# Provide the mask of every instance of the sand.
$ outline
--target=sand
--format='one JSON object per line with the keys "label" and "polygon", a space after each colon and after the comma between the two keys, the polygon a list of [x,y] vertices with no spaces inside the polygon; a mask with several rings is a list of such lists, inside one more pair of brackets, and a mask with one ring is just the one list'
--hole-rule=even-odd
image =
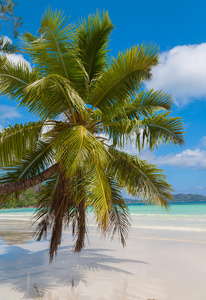
{"label": "sand", "polygon": [[[126,248],[122,248],[117,238],[113,241],[101,239],[92,225],[89,230],[89,242],[84,250],[78,255],[73,253],[72,248],[73,242],[70,233],[64,232],[62,245],[59,250],[57,258],[50,265],[48,254],[48,241],[38,242],[31,241],[32,230],[26,222],[12,221],[10,227],[7,219],[7,230],[0,230],[0,300],[37,299],[55,300],[59,299],[80,300],[130,300],[134,299],[141,300],[153,299],[164,300],[206,300],[206,233],[202,232],[155,230],[134,227],[131,231]],[[14,222],[17,224],[15,229]]]}

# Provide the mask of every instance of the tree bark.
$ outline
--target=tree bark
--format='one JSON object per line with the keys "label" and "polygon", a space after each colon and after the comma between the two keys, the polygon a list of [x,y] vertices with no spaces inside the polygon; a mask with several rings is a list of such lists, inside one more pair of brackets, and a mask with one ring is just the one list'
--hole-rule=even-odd
{"label": "tree bark", "polygon": [[1,185],[0,186],[0,195],[4,195],[16,192],[25,190],[30,188],[43,182],[47,180],[59,170],[59,167],[57,163],[56,163],[44,171],[37,175],[31,178],[26,179],[19,181],[8,183]]}

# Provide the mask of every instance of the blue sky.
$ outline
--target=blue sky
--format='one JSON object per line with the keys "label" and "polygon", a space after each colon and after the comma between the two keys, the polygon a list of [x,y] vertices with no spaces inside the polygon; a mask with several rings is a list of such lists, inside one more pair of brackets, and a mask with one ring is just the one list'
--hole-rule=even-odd
{"label": "blue sky", "polygon": [[[206,195],[206,91],[206,20],[205,16],[206,2],[202,0],[191,1],[165,1],[161,0],[151,1],[143,1],[131,0],[126,2],[122,1],[71,1],[60,0],[56,1],[40,0],[33,1],[20,0],[16,9],[16,14],[22,16],[24,24],[19,33],[27,31],[35,34],[40,25],[40,21],[46,7],[50,7],[64,10],[72,22],[76,21],[98,10],[108,10],[110,17],[115,25],[115,29],[111,37],[110,47],[112,56],[116,56],[119,51],[143,42],[157,44],[160,48],[160,65],[153,70],[153,79],[145,86],[149,88],[162,89],[168,93],[172,93],[174,98],[173,116],[183,116],[186,132],[185,137],[186,143],[184,147],[161,147],[152,153],[146,152],[141,156],[164,169],[168,180],[173,186],[175,193],[197,193]],[[16,108],[16,104],[5,98],[0,98],[0,128],[19,122],[25,123],[36,118],[24,110]],[[131,153],[135,153],[134,147],[128,146],[126,150]],[[10,36],[6,28],[3,28],[2,34]],[[19,60],[19,56],[13,56],[12,60]]]}

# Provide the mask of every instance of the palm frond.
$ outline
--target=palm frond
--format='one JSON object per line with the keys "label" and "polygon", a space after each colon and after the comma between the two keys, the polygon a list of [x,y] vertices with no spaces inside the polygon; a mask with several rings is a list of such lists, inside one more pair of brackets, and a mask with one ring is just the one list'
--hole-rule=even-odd
{"label": "palm frond", "polygon": [[115,121],[114,120],[107,122],[110,124],[106,124],[102,126],[102,131],[108,138],[112,143],[112,144],[115,148],[116,146],[121,148],[125,146],[126,144],[131,143],[133,142],[135,134],[136,136],[136,147],[138,144],[138,142],[141,142],[141,139],[139,138],[141,134],[141,126],[142,124],[140,120],[135,118],[132,120],[127,117],[123,118],[119,119],[121,120]]}
{"label": "palm frond", "polygon": [[151,115],[161,110],[170,110],[173,102],[171,95],[169,95],[161,91],[156,91],[151,90],[147,91],[143,91],[137,94],[137,95],[134,101],[125,106],[125,113],[128,118],[132,119],[146,116]]}
{"label": "palm frond", "polygon": [[[21,103],[24,105],[32,112],[38,114],[42,118],[47,119],[56,118],[64,112],[70,110],[70,114],[74,114],[73,110],[75,110],[79,113],[85,113],[85,106],[84,102],[79,95],[72,85],[67,79],[56,74],[51,74],[39,79],[32,83],[28,85],[26,89],[27,95],[26,101]],[[73,117],[75,123],[75,114]]]}
{"label": "palm frond", "polygon": [[101,72],[104,71],[107,64],[107,57],[108,49],[107,51],[108,41],[109,37],[113,28],[111,21],[107,12],[103,12],[103,14],[97,12],[97,13],[93,15],[89,15],[87,20],[83,18],[80,23],[76,27],[76,31],[74,39],[75,43],[75,52],[77,52],[77,57],[83,65],[86,72],[88,81],[88,85],[97,77],[98,77]]}
{"label": "palm frond", "polygon": [[142,121],[143,133],[142,135],[143,139],[142,146],[144,147],[148,145],[151,151],[154,147],[158,147],[161,144],[165,145],[170,144],[174,144],[183,145],[184,143],[184,137],[183,139],[184,131],[182,119],[183,118],[177,117],[170,117],[170,112],[166,112],[168,113],[163,113],[154,115],[150,117],[146,118]]}
{"label": "palm frond", "polygon": [[127,103],[122,107],[116,108],[115,111],[110,111],[106,114],[102,114],[100,110],[100,112],[93,111],[95,115],[101,113],[100,119],[101,117],[102,124],[106,124],[111,122],[117,122],[123,119],[127,118],[131,120],[136,119],[140,120],[141,119],[149,116],[162,110],[170,110],[173,102],[171,95],[166,94],[161,91],[154,91],[152,90],[146,91],[142,91],[137,93],[134,98],[129,97],[126,101]]}
{"label": "palm frond", "polygon": [[99,228],[105,232],[108,226],[109,218],[109,214],[111,203],[111,190],[108,179],[104,171],[99,163],[94,161],[94,164],[87,173],[85,177],[85,185],[87,192],[88,190],[88,195],[89,203],[94,211],[96,220]]}
{"label": "palm frond", "polygon": [[28,152],[24,160],[22,160],[20,164],[12,167],[12,170],[9,166],[9,168],[3,168],[2,171],[4,172],[4,176],[0,179],[0,184],[2,184],[30,178],[40,173],[45,170],[50,166],[53,164],[55,155],[53,150],[52,147],[52,142],[51,140],[43,141],[41,140],[36,143],[35,147],[32,151]]}
{"label": "palm frond", "polygon": [[6,56],[1,55],[0,58],[0,91],[1,95],[6,96],[8,96],[10,99],[19,101],[21,104],[21,100],[27,95],[24,92],[26,87],[28,83],[33,81],[38,78],[36,77],[38,76],[36,71],[34,68],[31,72],[27,64],[22,61],[21,61],[16,64],[10,62]]}
{"label": "palm frond", "polygon": [[38,199],[37,206],[33,219],[35,224],[36,222],[37,224],[36,230],[34,235],[36,240],[39,241],[42,239],[46,239],[47,237],[48,232],[52,227],[53,218],[53,214],[51,213],[50,212],[50,208],[51,204],[58,182],[59,178],[59,174],[55,174],[48,180],[42,184],[42,187],[38,195]]}
{"label": "palm frond", "polygon": [[23,124],[17,124],[13,126],[9,126],[8,128],[4,129],[0,132],[0,169],[5,167],[19,165],[22,160],[26,158],[28,152],[32,151],[36,145],[37,141],[41,138],[42,129],[44,125],[44,122],[40,121],[38,122],[32,122],[27,124],[21,125]]}
{"label": "palm frond", "polygon": [[[184,141],[183,134],[184,136],[184,129],[183,125],[182,118],[170,117],[170,112],[165,113],[151,114],[151,116],[146,117],[142,119],[137,115],[142,113],[137,110],[135,112],[129,113],[129,116],[124,116],[124,112],[122,112],[122,116],[120,118],[120,112],[118,118],[107,118],[102,117],[102,132],[107,135],[109,139],[113,141],[113,146],[123,147],[127,144],[135,141],[136,146],[139,151],[149,146],[150,150],[151,150],[160,145],[174,144],[183,145]],[[147,116],[148,111],[144,112]]]}
{"label": "palm frond", "polygon": [[137,156],[133,156],[123,152],[110,147],[109,151],[115,158],[108,168],[108,174],[115,178],[122,188],[124,188],[130,195],[141,198],[147,203],[157,204],[167,208],[168,206],[168,202],[173,198],[171,193],[172,189],[170,185],[166,182],[166,178],[162,170],[157,168],[155,165],[150,164],[145,161],[141,160]]}
{"label": "palm frond", "polygon": [[109,178],[109,180],[111,191],[112,196],[111,199],[111,205],[109,213],[109,222],[108,231],[110,235],[111,233],[111,238],[113,239],[115,234],[117,233],[124,248],[126,245],[126,240],[128,237],[130,225],[130,218],[128,206],[126,204],[123,198],[121,193],[121,189],[117,182],[111,178]]}
{"label": "palm frond", "polygon": [[91,111],[95,108],[99,108],[105,113],[111,110],[115,111],[116,107],[120,108],[126,104],[125,99],[132,95],[141,85],[143,80],[149,79],[151,76],[151,68],[157,64],[158,60],[158,52],[156,48],[151,46],[144,46],[142,45],[131,48],[124,53],[119,54],[117,59],[113,59],[108,69],[99,79],[93,86],[88,102],[92,106]]}
{"label": "palm frond", "polygon": [[1,37],[0,38],[0,51],[2,51],[7,54],[11,54],[16,52],[17,51],[17,47],[13,44],[12,43],[9,39],[5,39],[5,37],[3,36]]}
{"label": "palm frond", "polygon": [[80,95],[85,89],[85,76],[84,71],[79,63],[72,50],[73,46],[72,42],[73,32],[73,24],[66,25],[68,18],[65,18],[61,11],[52,11],[51,9],[47,9],[41,23],[41,28],[40,28],[37,36],[34,36],[29,33],[23,34],[24,47],[25,51],[29,54],[33,61],[40,74],[43,76],[50,74],[56,74],[61,76],[69,80],[78,90]]}
{"label": "palm frond", "polygon": [[66,129],[60,132],[56,137],[54,146],[55,146],[57,154],[57,160],[68,176],[70,177],[78,171],[78,169],[84,169],[91,165],[91,161],[92,162],[94,158],[100,165],[104,165],[108,163],[110,156],[102,143],[87,129],[84,126],[78,125],[74,126],[70,126]]}
{"label": "palm frond", "polygon": [[[41,26],[39,30],[39,36],[34,36],[29,33],[23,34],[24,48],[30,56],[37,67],[40,68],[40,65],[47,67],[44,71],[52,71],[51,73],[56,73],[64,77],[68,78],[66,62],[66,55],[68,51],[68,47],[70,43],[70,39],[72,34],[72,25],[70,24],[66,26],[68,19],[64,17],[62,11],[53,11],[50,9],[46,10],[41,22]],[[51,70],[52,67],[55,67],[55,71]],[[40,70],[42,74],[43,70]]]}
{"label": "palm frond", "polygon": [[57,74],[61,75],[68,79],[69,79],[67,71],[66,53],[68,52],[69,39],[70,39],[72,32],[72,24],[65,26],[69,18],[64,17],[62,12],[57,10],[53,11],[51,9],[47,9],[41,23],[41,27],[39,31],[43,36],[43,41],[44,46],[47,50],[48,56],[50,60],[55,59],[55,64],[59,67],[59,71]]}

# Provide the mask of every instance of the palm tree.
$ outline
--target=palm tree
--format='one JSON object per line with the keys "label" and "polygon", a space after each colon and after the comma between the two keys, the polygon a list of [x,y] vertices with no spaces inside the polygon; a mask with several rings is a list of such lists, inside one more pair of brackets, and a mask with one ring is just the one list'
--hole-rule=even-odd
{"label": "palm tree", "polygon": [[128,210],[121,193],[122,188],[131,196],[140,197],[148,203],[155,203],[164,207],[168,207],[168,200],[172,199],[171,186],[167,183],[163,171],[136,156],[121,151],[127,143],[135,142],[138,153],[146,147],[151,150],[161,144],[183,144],[183,130],[181,118],[170,117],[172,98],[163,91],[143,90],[143,82],[151,78],[151,69],[158,64],[158,49],[150,45],[138,45],[124,52],[120,52],[116,59],[108,57],[108,43],[113,27],[107,12],[89,16],[87,20],[83,20],[77,25],[72,24],[66,25],[67,19],[58,11],[47,10],[43,18],[37,36],[27,33],[23,34],[23,49],[31,58],[33,65],[32,71],[22,61],[16,65],[3,56],[0,57],[0,92],[38,116],[39,121],[22,125],[10,126],[0,132],[0,167],[2,171],[0,191],[1,201],[5,201],[10,194],[14,193],[18,196],[22,191],[38,184],[42,183],[37,205],[36,218],[38,222],[36,234],[37,241],[47,236],[48,228],[52,233],[50,243],[50,259],[52,260],[61,242],[62,230],[63,225],[71,225],[73,234],[76,238],[75,251],[79,252],[84,246],[85,236],[87,232],[86,219],[87,207],[91,207],[95,215],[98,227],[103,234],[113,236],[117,232],[124,247],[130,223]]}

